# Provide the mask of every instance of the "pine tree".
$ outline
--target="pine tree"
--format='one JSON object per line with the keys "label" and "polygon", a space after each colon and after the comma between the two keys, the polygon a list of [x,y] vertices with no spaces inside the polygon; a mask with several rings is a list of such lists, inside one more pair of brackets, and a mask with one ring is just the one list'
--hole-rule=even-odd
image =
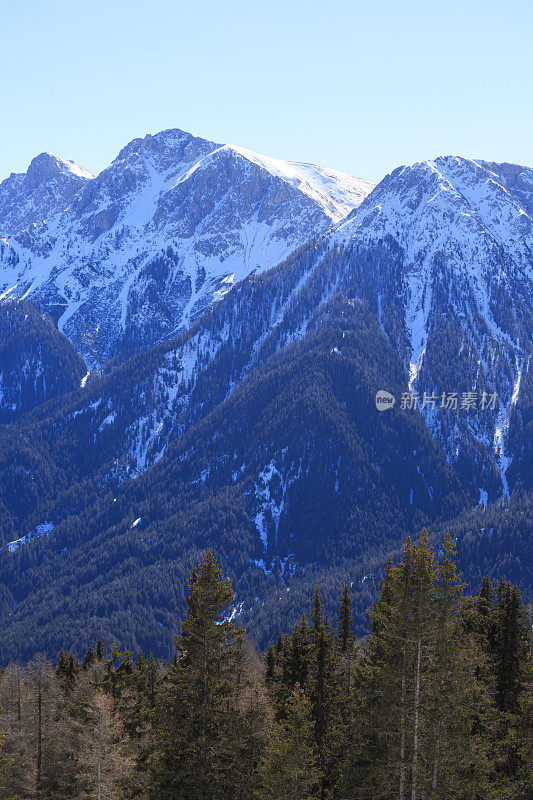
{"label": "pine tree", "polygon": [[276,656],[274,648],[271,646],[269,646],[266,656],[266,667],[265,678],[267,685],[271,684],[275,677]]}
{"label": "pine tree", "polygon": [[83,664],[83,669],[86,670],[90,668],[94,662],[96,657],[94,649],[92,646],[89,646],[84,657]]}
{"label": "pine tree", "polygon": [[337,671],[337,656],[335,644],[335,635],[324,613],[320,592],[317,587],[314,594],[311,619],[313,624],[311,643],[310,673],[308,681],[318,758],[318,764],[321,775],[321,797],[325,797],[329,794],[334,782],[334,758],[333,729],[335,701],[338,688],[336,683]]}
{"label": "pine tree", "polygon": [[59,658],[55,668],[56,675],[64,691],[68,693],[73,689],[80,667],[78,660],[72,652],[68,652],[61,650]]}
{"label": "pine tree", "polygon": [[286,703],[282,721],[275,725],[260,769],[261,786],[256,795],[257,800],[314,800],[319,797],[320,775],[317,765],[317,751],[314,734],[314,726],[311,713],[311,702],[297,683]]}
{"label": "pine tree", "polygon": [[477,653],[475,643],[464,635],[460,614],[464,584],[455,567],[455,545],[450,536],[446,536],[442,546],[442,559],[437,569],[438,581],[434,596],[436,607],[435,640],[428,671],[426,707],[429,713],[428,750],[431,760],[431,765],[425,778],[426,789],[432,797],[459,795],[466,790],[474,797],[485,784],[487,766],[484,754],[484,742],[481,732],[474,732],[474,722],[484,718],[488,707],[486,695],[476,676]]}
{"label": "pine tree", "polygon": [[517,797],[522,792],[524,797],[533,796],[533,663],[531,649],[528,660],[524,670],[523,688],[518,701],[517,713],[514,717],[512,725],[512,736],[516,745],[519,762],[517,770]]}
{"label": "pine tree", "polygon": [[524,783],[524,769],[529,757],[517,732],[524,727],[524,713],[528,710],[527,697],[531,666],[531,643],[524,609],[517,588],[501,578],[495,593],[490,594],[490,606],[485,600],[487,580],[483,582],[478,604],[481,609],[489,608],[484,617],[484,635],[482,639],[490,669],[483,677],[488,688],[493,693],[495,706],[492,722],[492,753],[493,769],[492,782],[496,792],[503,793],[508,785],[513,785],[518,793],[518,786]]}
{"label": "pine tree", "polygon": [[341,774],[341,786],[345,795],[372,788],[380,797],[380,791],[394,792],[396,797],[406,800],[407,783],[409,710],[408,705],[408,690],[411,674],[413,640],[409,631],[412,574],[413,546],[409,538],[405,541],[401,564],[396,567],[390,559],[386,565],[381,583],[379,600],[371,611],[371,633],[363,659],[358,668],[354,698],[351,746],[347,751]]}
{"label": "pine tree", "polygon": [[496,616],[493,651],[496,675],[496,697],[498,708],[503,712],[513,712],[516,708],[518,698],[523,687],[523,681],[529,648],[528,644],[529,636],[524,611],[517,588],[501,578],[497,589]]}
{"label": "pine tree", "polygon": [[418,800],[423,797],[461,797],[461,788],[467,787],[472,798],[483,781],[483,759],[477,759],[475,743],[471,735],[472,718],[481,695],[474,673],[472,651],[459,623],[459,607],[463,586],[455,568],[453,543],[448,536],[443,543],[441,565],[424,532],[417,544],[406,540],[401,561],[398,566],[388,563],[384,574],[379,601],[371,613],[371,633],[357,689],[361,735],[355,743],[355,752],[345,769],[344,786],[372,786],[377,796],[388,791],[401,800]]}
{"label": "pine tree", "polygon": [[147,667],[147,696],[150,709],[154,709],[156,694],[158,679],[158,665],[151,652],[150,655]]}
{"label": "pine tree", "polygon": [[303,614],[301,620],[295,625],[291,634],[284,637],[280,657],[281,666],[280,691],[278,698],[278,706],[282,714],[287,700],[297,683],[304,688],[307,684],[311,661],[311,634],[305,614]]}

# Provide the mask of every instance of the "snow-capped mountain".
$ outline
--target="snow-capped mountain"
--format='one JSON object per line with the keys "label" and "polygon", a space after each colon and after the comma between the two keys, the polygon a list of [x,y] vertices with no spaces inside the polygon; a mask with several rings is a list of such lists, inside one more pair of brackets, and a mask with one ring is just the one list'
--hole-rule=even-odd
{"label": "snow-capped mountain", "polygon": [[[137,351],[187,328],[210,303],[223,297],[234,284],[250,274],[273,267],[308,240],[328,230],[358,205],[373,188],[368,182],[313,165],[288,163],[256,154],[242,148],[206,141],[175,129],[130,142],[107,169],[91,180],[78,168],[70,170],[82,184],[65,209],[52,208],[43,223],[41,210],[24,229],[9,216],[3,230],[19,230],[0,244],[0,295],[11,298],[30,297],[56,318],[59,330],[72,340],[89,365],[98,366],[118,351],[123,354]],[[0,188],[11,201],[19,190],[27,206],[38,201],[26,200],[26,184],[30,171],[35,192],[36,169],[29,169],[27,177],[11,176]],[[29,222],[29,210],[21,221]]]}
{"label": "snow-capped mountain", "polygon": [[[217,406],[273,353],[304,337],[313,314],[341,291],[357,298],[375,313],[406,374],[404,389],[418,393],[420,407],[424,393],[437,396],[436,408],[420,409],[431,431],[474,499],[494,498],[518,485],[524,476],[512,477],[514,452],[509,445],[509,429],[526,459],[515,415],[521,415],[531,359],[532,337],[531,231],[532,169],[490,164],[450,157],[396,169],[337,227],[295,253],[276,269],[249,276],[176,341],[150,352],[149,357],[73,399],[72,410],[58,424],[58,429],[85,430],[103,465],[107,452],[115,479],[139,474],[163,456],[171,437],[180,437],[194,421]],[[498,394],[498,408],[482,410],[440,409],[441,394],[474,392],[479,400],[484,392]],[[303,180],[305,172],[293,165],[291,180]],[[279,166],[271,163],[266,186]],[[213,151],[202,139],[197,146]],[[137,154],[139,142],[128,146]],[[166,154],[172,162],[173,148]]]}
{"label": "snow-capped mountain", "polygon": [[13,173],[0,184],[0,237],[12,235],[33,223],[40,223],[65,209],[74,195],[88,181],[94,178],[94,174],[72,161],[67,161],[47,152],[43,152],[32,160],[26,173]]}
{"label": "snow-capped mountain", "polygon": [[[506,452],[506,434],[512,414],[520,407],[521,374],[530,367],[533,343],[533,169],[514,165],[489,163],[456,157],[445,157],[396,170],[379,184],[371,195],[339,225],[332,241],[344,244],[385,241],[398,250],[394,271],[383,284],[379,279],[371,300],[385,327],[395,337],[399,351],[409,370],[409,389],[422,396],[442,393],[474,391],[480,397],[484,391],[498,393],[497,413],[452,413],[427,407],[423,412],[430,427],[452,462],[462,460],[470,448],[469,467],[477,476],[481,498],[494,488],[494,470],[500,473],[505,495],[509,490],[506,473],[512,455]],[[402,313],[394,331],[390,321],[397,320],[398,307]]]}

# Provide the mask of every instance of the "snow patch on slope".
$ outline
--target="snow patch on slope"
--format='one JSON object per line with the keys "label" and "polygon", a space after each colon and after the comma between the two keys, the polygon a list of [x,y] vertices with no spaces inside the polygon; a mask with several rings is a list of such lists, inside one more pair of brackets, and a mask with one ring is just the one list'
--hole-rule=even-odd
{"label": "snow patch on slope", "polygon": [[49,535],[55,525],[51,522],[46,522],[39,525],[32,531],[22,537],[7,544],[7,549],[12,553],[25,544],[34,540],[34,539]]}
{"label": "snow patch on slope", "polygon": [[245,148],[229,145],[231,149],[270,172],[274,176],[286,181],[315,201],[320,204],[324,211],[334,222],[338,222],[361,203],[374,187],[373,183],[338,171],[325,168],[318,165],[306,163],[285,161],[271,157],[261,155]]}

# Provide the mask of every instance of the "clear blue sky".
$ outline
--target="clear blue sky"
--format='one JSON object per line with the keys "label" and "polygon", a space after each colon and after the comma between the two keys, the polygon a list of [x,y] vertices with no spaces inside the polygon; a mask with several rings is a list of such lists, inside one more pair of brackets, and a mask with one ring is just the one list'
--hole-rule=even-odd
{"label": "clear blue sky", "polygon": [[12,171],[24,171],[32,157],[45,149],[79,162],[96,173],[107,165],[130,139],[175,126],[216,141],[235,143],[268,154],[294,160],[314,161],[377,181],[395,166],[448,153],[533,164],[533,104],[531,100],[533,5],[529,0],[424,0],[346,0],[205,1],[155,0],[0,0],[0,180]]}

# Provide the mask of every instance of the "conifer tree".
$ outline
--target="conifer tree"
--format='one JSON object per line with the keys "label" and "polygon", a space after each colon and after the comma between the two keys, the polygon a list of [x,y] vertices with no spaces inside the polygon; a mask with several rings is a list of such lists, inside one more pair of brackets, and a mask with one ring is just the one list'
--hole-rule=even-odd
{"label": "conifer tree", "polygon": [[283,720],[274,726],[260,770],[260,788],[257,793],[257,800],[314,800],[319,797],[320,777],[317,764],[317,752],[311,710],[311,702],[297,683],[286,703]]}
{"label": "conifer tree", "polygon": [[275,677],[275,670],[276,660],[275,651],[273,647],[269,646],[266,657],[266,667],[265,678],[267,685],[271,683]]}
{"label": "conifer tree", "polygon": [[250,775],[255,765],[237,763],[232,740],[242,734],[242,715],[239,709],[235,680],[240,661],[242,647],[234,625],[225,618],[225,611],[234,598],[230,581],[225,579],[210,550],[191,576],[187,601],[187,614],[176,642],[176,660],[168,675],[168,685],[162,697],[157,733],[157,752],[153,770],[153,795],[157,800],[186,798],[215,799],[235,797],[235,775],[237,771]]}
{"label": "conifer tree", "polygon": [[477,763],[471,732],[472,716],[480,694],[474,675],[472,653],[458,623],[458,612],[463,586],[455,568],[453,543],[448,536],[443,543],[441,565],[424,532],[418,543],[405,542],[402,558],[398,566],[388,563],[384,574],[379,601],[371,613],[371,633],[357,690],[362,704],[360,711],[361,736],[355,748],[345,785],[359,786],[363,783],[373,787],[376,793],[394,791],[399,800],[418,800],[423,797],[460,797],[460,788],[482,782],[483,763]]}
{"label": "conifer tree", "polygon": [[56,675],[61,685],[65,692],[73,691],[72,690],[77,677],[80,667],[78,660],[72,652],[68,652],[61,650],[59,658],[55,668]]}
{"label": "conifer tree", "polygon": [[104,660],[105,656],[105,651],[104,644],[101,638],[100,638],[97,643],[96,652],[96,656],[99,661],[100,661]]}
{"label": "conifer tree", "polygon": [[311,660],[311,632],[305,614],[303,614],[300,621],[296,623],[291,634],[284,637],[280,657],[281,664],[280,693],[278,700],[279,709],[283,712],[287,700],[296,684],[305,687],[307,683]]}
{"label": "conifer tree", "polygon": [[89,646],[85,654],[83,661],[83,669],[86,670],[90,668],[94,662],[96,657],[94,649],[92,646]]}
{"label": "conifer tree", "polygon": [[523,688],[518,701],[518,713],[513,717],[512,734],[517,749],[519,762],[517,770],[517,796],[522,792],[524,797],[533,796],[533,662],[530,649],[528,660],[524,671]]}
{"label": "conifer tree", "polygon": [[496,618],[493,652],[496,675],[496,696],[498,708],[504,712],[513,712],[516,708],[518,698],[523,687],[524,676],[528,657],[528,642],[529,636],[524,611],[517,588],[501,578],[497,589]]}
{"label": "conifer tree", "polygon": [[336,683],[337,673],[337,654],[335,644],[335,635],[324,612],[320,593],[317,587],[314,594],[311,620],[313,624],[311,644],[310,674],[308,681],[318,758],[318,764],[321,775],[321,796],[325,797],[329,792],[333,783],[334,762],[333,755],[335,749],[333,744],[334,734],[335,713],[337,709],[336,698],[338,687]]}
{"label": "conifer tree", "polygon": [[485,718],[487,697],[477,679],[475,667],[478,659],[475,643],[464,635],[460,617],[462,595],[465,586],[455,567],[455,544],[448,534],[443,541],[441,563],[437,566],[438,580],[434,596],[436,611],[434,647],[430,655],[425,704],[429,720],[428,751],[431,763],[421,786],[432,796],[459,794],[467,789],[473,797],[484,784],[487,767],[484,755],[484,742],[480,731],[474,733],[474,721]]}
{"label": "conifer tree", "polygon": [[344,586],[339,611],[338,623],[339,627],[339,635],[340,649],[342,653],[346,653],[353,637],[352,629],[353,623],[353,619],[351,611],[351,599],[348,585],[347,582]]}
{"label": "conifer tree", "polygon": [[146,670],[147,674],[147,696],[150,709],[154,709],[156,694],[158,679],[158,665],[151,652]]}
{"label": "conifer tree", "polygon": [[488,689],[494,696],[495,709],[492,716],[493,740],[491,755],[493,766],[492,783],[496,791],[502,793],[508,785],[512,784],[516,792],[524,780],[524,772],[529,752],[524,748],[518,730],[524,732],[524,717],[528,709],[527,696],[531,678],[531,643],[524,610],[517,587],[502,578],[499,582],[496,592],[490,593],[490,606],[485,599],[490,582],[486,578],[482,584],[478,605],[481,609],[488,608],[484,618],[484,635],[482,639],[490,669],[483,677]]}

